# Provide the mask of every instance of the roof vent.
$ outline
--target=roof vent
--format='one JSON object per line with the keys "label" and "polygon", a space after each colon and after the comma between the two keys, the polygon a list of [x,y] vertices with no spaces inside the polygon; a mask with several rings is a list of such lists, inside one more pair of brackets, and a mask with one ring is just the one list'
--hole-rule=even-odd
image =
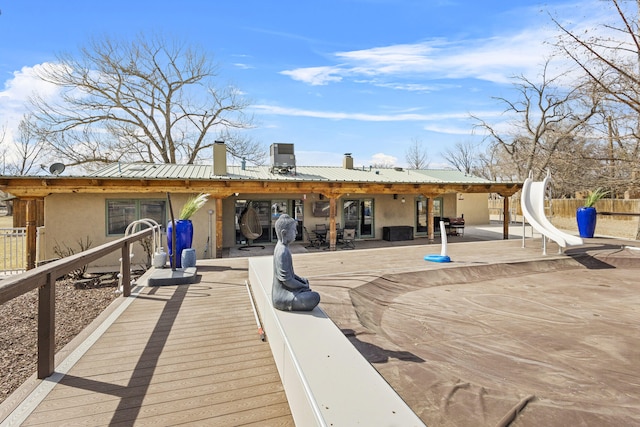
{"label": "roof vent", "polygon": [[275,143],[270,146],[271,166],[271,173],[288,174],[293,170],[295,175],[296,161],[295,163],[294,144]]}

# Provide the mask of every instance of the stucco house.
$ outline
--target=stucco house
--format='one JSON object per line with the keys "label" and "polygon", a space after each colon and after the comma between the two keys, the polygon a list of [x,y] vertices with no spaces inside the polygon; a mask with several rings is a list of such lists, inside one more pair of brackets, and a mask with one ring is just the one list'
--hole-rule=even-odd
{"label": "stucco house", "polygon": [[[299,220],[299,239],[304,239],[303,228],[314,230],[317,224],[326,224],[330,249],[335,249],[337,229],[348,227],[356,229],[356,239],[383,239],[390,227],[410,227],[412,237],[434,239],[436,217],[464,217],[467,225],[489,223],[488,194],[497,193],[504,197],[504,209],[508,211],[508,198],[520,189],[523,184],[514,182],[494,182],[449,170],[415,170],[395,168],[354,167],[351,154],[345,154],[342,167],[296,166],[293,144],[272,144],[270,165],[261,166],[227,165],[226,145],[221,142],[215,142],[212,164],[188,165],[136,163],[132,164],[115,163],[89,175],[71,176],[67,175],[19,177],[0,176],[0,189],[17,197],[25,208],[26,226],[34,226],[38,217],[43,217],[37,259],[55,258],[54,246],[76,247],[79,240],[88,240],[95,246],[122,236],[127,224],[136,219],[151,218],[166,226],[170,219],[167,192],[176,216],[188,197],[201,193],[210,194],[210,200],[192,218],[195,232],[193,245],[198,257],[222,257],[223,249],[246,244],[246,240],[239,229],[239,217],[244,208],[251,205],[259,215],[263,234],[255,241],[264,244],[276,243],[273,225],[279,214],[286,213]],[[118,265],[116,254],[101,260],[104,265]],[[135,248],[137,260],[145,258],[142,248]]]}

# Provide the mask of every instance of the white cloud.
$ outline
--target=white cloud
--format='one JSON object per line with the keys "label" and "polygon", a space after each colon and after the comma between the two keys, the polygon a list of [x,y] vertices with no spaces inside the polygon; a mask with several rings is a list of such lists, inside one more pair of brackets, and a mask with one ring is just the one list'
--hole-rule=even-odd
{"label": "white cloud", "polygon": [[431,114],[406,113],[388,114],[350,113],[345,112],[329,111],[319,111],[291,108],[268,105],[253,105],[252,108],[260,110],[261,114],[265,114],[291,116],[318,118],[337,120],[352,120],[368,122],[391,122],[414,121],[423,121],[468,118],[468,114],[463,112]]}
{"label": "white cloud", "polygon": [[445,126],[434,124],[436,125],[427,125],[422,128],[425,130],[431,132],[446,134],[453,135],[469,135],[470,131],[469,126],[463,126],[459,127],[451,126]]}
{"label": "white cloud", "polygon": [[338,82],[342,80],[341,74],[342,72],[338,67],[310,67],[308,68],[303,68],[292,70],[286,70],[279,73],[281,74],[289,76],[294,80],[305,82],[313,86],[324,85],[328,84],[330,82]]}
{"label": "white cloud", "polygon": [[243,63],[234,63],[233,65],[237,68],[244,69],[244,70],[248,69],[252,69],[256,67]]}
{"label": "white cloud", "polygon": [[7,130],[5,143],[11,143],[16,132],[20,121],[29,108],[29,98],[36,93],[46,99],[54,98],[58,93],[57,87],[38,78],[36,74],[39,68],[50,65],[51,64],[40,64],[33,67],[24,67],[20,70],[13,73],[13,77],[5,82],[4,86],[4,90],[0,91],[0,115],[1,119],[0,126],[6,126]]}
{"label": "white cloud", "polygon": [[55,96],[58,92],[57,87],[38,78],[37,73],[41,68],[55,66],[52,64],[45,63],[36,65],[33,67],[24,67],[20,70],[13,73],[13,78],[5,81],[5,90],[0,92],[0,99],[8,99],[25,103],[28,102],[29,97],[35,93],[47,98]]}
{"label": "white cloud", "polygon": [[391,167],[397,165],[398,159],[394,156],[382,153],[375,153],[369,161],[369,165],[377,164],[378,165],[383,165]]}
{"label": "white cloud", "polygon": [[453,85],[430,84],[418,83],[383,82],[376,79],[372,80],[357,80],[354,82],[359,83],[370,84],[378,87],[404,91],[411,92],[426,92],[424,93],[439,91],[443,89],[449,88]]}
{"label": "white cloud", "polygon": [[[514,18],[505,24],[503,30],[482,38],[449,39],[441,37],[414,42],[332,53],[336,63],[288,70],[280,72],[296,80],[312,85],[323,85],[348,79],[358,82],[404,90],[420,91],[431,90],[435,88],[427,82],[431,79],[478,79],[502,84],[509,82],[513,75],[536,76],[544,59],[551,56],[554,51],[553,43],[557,40],[559,30],[546,14],[535,8],[523,8],[511,11],[508,16]],[[580,9],[591,10],[589,18],[584,17],[570,29],[579,33],[596,28],[599,23],[611,21],[612,11],[597,7],[593,9],[583,4]],[[574,17],[576,5],[564,6],[563,10],[551,12]],[[413,79],[408,83],[393,83],[396,78]]]}
{"label": "white cloud", "polygon": [[349,78],[362,82],[363,77],[369,78],[371,83],[393,87],[395,83],[385,82],[380,79],[405,78],[410,77],[416,80],[410,83],[396,84],[398,89],[409,90],[426,90],[434,88],[423,82],[435,78],[463,79],[472,78],[501,83],[507,82],[514,74],[526,74],[539,68],[541,59],[551,54],[551,46],[544,42],[553,36],[551,32],[524,29],[520,33],[481,39],[470,39],[451,41],[440,39],[433,39],[413,44],[402,44],[345,52],[338,52],[333,55],[341,64],[285,70],[280,73],[311,85],[323,85]]}

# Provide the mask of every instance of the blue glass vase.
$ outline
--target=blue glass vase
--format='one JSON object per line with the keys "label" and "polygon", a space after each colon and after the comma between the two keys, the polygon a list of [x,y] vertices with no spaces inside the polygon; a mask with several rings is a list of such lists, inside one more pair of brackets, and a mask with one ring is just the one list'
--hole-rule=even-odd
{"label": "blue glass vase", "polygon": [[[193,225],[191,220],[175,220],[176,238],[176,267],[181,268],[181,262],[182,252],[184,249],[191,248],[193,236]],[[173,244],[172,239],[173,227],[173,223],[170,221],[167,226],[167,245],[170,262],[173,260]]]}
{"label": "blue glass vase", "polygon": [[576,216],[579,233],[580,237],[587,238],[593,238],[595,231],[596,226],[597,214],[595,207],[581,207],[577,209]]}

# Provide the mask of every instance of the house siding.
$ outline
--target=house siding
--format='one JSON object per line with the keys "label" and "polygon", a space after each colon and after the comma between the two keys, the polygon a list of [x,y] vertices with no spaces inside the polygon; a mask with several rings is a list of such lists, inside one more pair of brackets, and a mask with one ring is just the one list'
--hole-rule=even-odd
{"label": "house siding", "polygon": [[[53,194],[45,197],[45,240],[42,244],[40,259],[56,258],[54,247],[71,248],[76,252],[80,250],[79,241],[89,240],[92,247],[114,240],[119,236],[107,236],[106,225],[106,199],[166,199],[166,193],[152,193],[78,194],[71,194]],[[383,239],[383,227],[405,225],[415,227],[415,195],[398,194],[395,200],[392,195],[356,195],[347,197],[353,199],[362,199],[369,198],[374,200],[374,239]],[[242,194],[226,198],[222,201],[223,211],[223,248],[236,246],[235,211],[235,199],[255,200],[304,199],[304,224],[309,230],[314,229],[316,224],[329,224],[329,217],[316,217],[312,215],[313,203],[320,199],[318,194]],[[489,223],[488,194],[464,194],[464,200],[458,200],[457,194],[448,194],[443,196],[444,215],[454,217],[464,215],[467,225]],[[193,244],[198,258],[204,257],[210,226],[212,231],[210,246],[215,253],[216,243],[216,214],[210,217],[208,211],[215,210],[215,200],[210,199],[205,206],[193,215],[194,233]],[[114,253],[95,262],[92,267],[114,268],[119,265],[120,254]],[[172,194],[171,198],[175,217],[191,194]],[[134,266],[146,263],[147,256],[140,244],[135,244],[133,248],[134,257],[132,261]],[[342,198],[336,204],[336,223],[342,223]],[[161,245],[166,248],[166,236]],[[209,257],[216,257],[213,252]],[[404,196],[405,203],[401,203]]]}
{"label": "house siding", "polygon": [[[120,236],[107,236],[106,223],[106,200],[123,199],[166,199],[166,193],[153,193],[141,195],[136,193],[118,193],[106,195],[98,194],[77,194],[53,194],[45,198],[45,241],[42,245],[41,260],[56,258],[55,247],[74,249],[76,253],[80,251],[79,241],[91,241],[91,248],[115,240]],[[208,209],[214,209],[215,203],[210,201],[191,218],[195,228],[193,247],[196,248],[198,257],[202,256],[206,244],[208,232]],[[112,253],[93,263],[92,267],[119,266],[120,253]],[[131,264],[137,265],[146,263],[147,255],[140,244],[133,244],[134,257]],[[171,195],[174,214],[177,218],[181,208],[188,198],[188,194]],[[166,248],[166,238],[161,245]],[[162,224],[165,230],[166,224]]]}

